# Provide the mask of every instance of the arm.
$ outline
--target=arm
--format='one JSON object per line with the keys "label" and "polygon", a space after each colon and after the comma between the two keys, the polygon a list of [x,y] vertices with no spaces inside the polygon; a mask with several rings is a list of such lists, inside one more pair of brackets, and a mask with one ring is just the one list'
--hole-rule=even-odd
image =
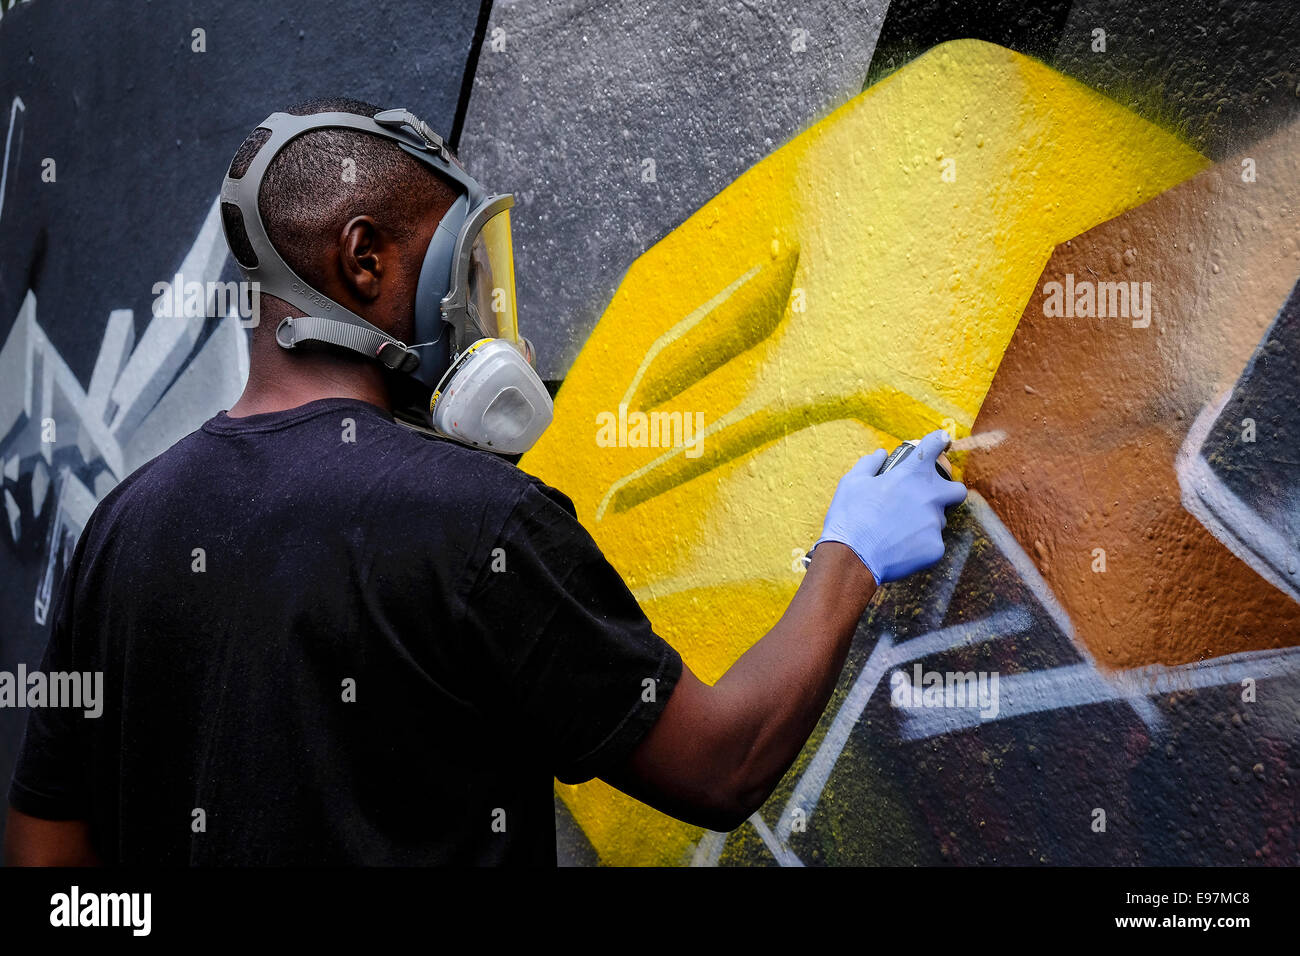
{"label": "arm", "polygon": [[944,507],[965,499],[965,487],[937,476],[933,463],[948,441],[943,432],[934,432],[902,464],[883,475],[874,475],[886,456],[883,450],[865,458],[840,482],[806,576],[781,619],[710,688],[686,668],[660,716],[623,766],[603,776],[610,784],[672,816],[715,830],[733,830],[762,805],[803,747],[831,696],[860,618],[878,585],[931,565],[943,555]]}
{"label": "arm", "polygon": [[99,866],[100,862],[90,842],[88,822],[78,820],[45,820],[25,814],[10,805],[6,825],[3,860],[6,866]]}
{"label": "arm", "polygon": [[[10,787],[2,859],[6,866],[101,866],[90,840],[89,807],[85,772],[90,762],[87,719],[74,707],[42,707],[29,712]],[[94,519],[93,515],[78,541],[62,582],[53,613],[50,636],[38,669],[46,674],[92,672],[100,669],[95,660],[83,658],[76,626],[76,586]]]}
{"label": "arm", "polygon": [[847,546],[833,542],[817,548],[807,574],[783,616],[766,636],[746,651],[713,687],[705,684],[686,667],[660,717],[624,767],[606,777],[607,782],[672,816],[715,830],[733,830],[764,802],[807,741],[832,693],[859,620],[876,588],[874,577]]}

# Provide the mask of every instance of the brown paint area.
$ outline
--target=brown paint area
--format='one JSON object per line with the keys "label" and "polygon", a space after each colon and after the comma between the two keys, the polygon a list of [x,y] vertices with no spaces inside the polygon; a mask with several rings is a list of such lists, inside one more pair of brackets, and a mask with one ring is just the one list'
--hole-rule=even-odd
{"label": "brown paint area", "polygon": [[[1197,413],[1232,387],[1300,273],[1295,227],[1300,209],[1300,128],[1299,123],[1150,201],[1056,248],[1026,309],[978,416],[973,432],[1006,431],[1002,444],[966,456],[965,481],[983,494],[1036,564],[1066,610],[1080,639],[1105,668],[1127,668],[1155,663],[1176,664],[1244,651],[1300,644],[1300,606],[1241,562],[1182,507],[1174,460]],[[1151,327],[1133,329],[1130,318],[1069,318],[1044,316],[1045,283],[1064,281],[1068,272],[1077,280],[1151,282]],[[1242,157],[1254,158],[1259,179],[1247,185],[1240,179]],[[1105,573],[1093,571],[1097,548],[1105,549]]]}

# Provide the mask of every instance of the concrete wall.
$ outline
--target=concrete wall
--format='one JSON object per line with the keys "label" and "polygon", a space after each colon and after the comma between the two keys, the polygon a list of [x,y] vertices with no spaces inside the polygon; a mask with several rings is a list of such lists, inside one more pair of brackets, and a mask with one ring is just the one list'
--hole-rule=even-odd
{"label": "concrete wall", "polygon": [[[709,681],[773,624],[793,591],[837,476],[861,453],[942,424],[980,440],[955,459],[974,491],[949,530],[949,555],[936,570],[886,590],[862,624],[847,670],[814,737],[764,811],[727,837],[682,826],[597,783],[559,791],[577,826],[606,863],[1296,863],[1295,738],[1300,719],[1294,566],[1300,555],[1294,458],[1294,321],[1283,308],[1296,280],[1295,72],[1267,31],[1296,36],[1296,16],[1276,6],[1226,18],[1210,9],[1133,15],[1117,6],[893,4],[885,15],[863,93],[822,111],[717,193],[700,198],[633,260],[590,333],[579,310],[564,311],[584,342],[558,395],[556,425],[522,464],[565,488],[660,630]],[[667,148],[653,132],[617,150],[622,223],[650,222],[688,186],[635,178],[635,159]],[[1000,676],[997,708],[908,707],[905,680],[984,671]],[[643,413],[701,417],[704,436],[691,448],[650,440],[610,448],[601,424]],[[558,73],[568,96],[519,95],[574,115],[620,117],[604,84],[575,82],[558,55],[534,83]],[[571,285],[579,257],[634,249],[595,206],[589,228],[556,252],[558,279]],[[1071,298],[1137,282],[1138,298],[1096,315],[1044,311],[1049,291],[1071,275]],[[727,128],[729,101],[707,106],[683,91],[655,122],[688,127],[703,114]],[[613,17],[606,35],[586,23],[585,46],[618,51],[627,25]],[[699,63],[684,86],[695,91],[738,60],[730,55]],[[774,14],[768,55],[798,84],[777,36]],[[643,84],[657,100],[672,100],[670,84]],[[615,56],[614,90],[634,67]],[[1108,29],[1106,50],[1092,51],[1093,29]],[[1255,419],[1254,443],[1241,440],[1244,419]],[[672,35],[659,19],[644,32]]]}
{"label": "concrete wall", "polygon": [[[94,505],[121,477],[236,400],[248,367],[245,334],[236,320],[153,317],[154,285],[180,274],[197,283],[239,278],[221,232],[215,200],[226,168],[245,135],[271,111],[322,95],[349,95],[373,102],[411,104],[444,132],[452,127],[479,10],[478,2],[439,4],[435,15],[426,3],[404,2],[361,8],[345,3],[111,3],[0,0],[0,145],[4,149],[0,195],[0,445],[4,527],[0,532],[0,669],[12,671],[19,661],[36,666],[47,638],[45,614],[82,525]],[[0,708],[0,777],[7,787],[26,712]]]}
{"label": "concrete wall", "polygon": [[[973,492],[948,525],[949,553],[937,568],[884,590],[862,622],[840,684],[813,738],[765,809],[729,836],[683,826],[598,783],[557,788],[561,857],[571,862],[767,865],[986,863],[1300,863],[1295,779],[1300,765],[1300,485],[1297,481],[1297,160],[1300,12],[1288,3],[1185,4],[856,2],[683,4],[496,2],[474,68],[460,152],[481,180],[516,193],[521,318],[558,390],[555,425],[521,465],[566,491],[655,624],[703,678],[713,680],[774,622],[794,589],[838,475],[862,453],[942,425],[973,441],[952,458]],[[0,436],[6,515],[0,668],[37,660],[45,637],[41,613],[86,513],[118,478],[237,395],[245,361],[242,334],[230,321],[155,326],[148,314],[151,284],[176,272],[233,275],[211,212],[220,176],[243,132],[272,107],[330,91],[416,106],[439,128],[452,127],[478,5],[448,6],[435,19],[396,3],[353,23],[340,4],[272,12],[252,3],[115,13],[88,6],[76,35],[56,28],[54,0],[5,4],[0,26],[0,104],[10,104],[0,216]],[[998,693],[978,706],[935,706],[911,683],[958,672],[998,676]],[[636,414],[703,428],[637,444]],[[22,716],[0,711],[0,772],[7,774]],[[58,160],[58,182],[41,182],[42,158]],[[191,51],[193,28],[206,28],[207,54]]]}

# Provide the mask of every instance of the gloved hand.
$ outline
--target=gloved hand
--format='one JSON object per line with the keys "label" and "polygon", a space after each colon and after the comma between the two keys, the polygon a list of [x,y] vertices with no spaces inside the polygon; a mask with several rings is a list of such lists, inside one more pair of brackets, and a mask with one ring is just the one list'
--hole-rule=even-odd
{"label": "gloved hand", "polygon": [[923,437],[916,450],[887,472],[879,476],[875,474],[888,455],[883,449],[864,457],[840,480],[825,519],[822,533],[814,547],[827,540],[845,544],[862,560],[879,584],[896,580],[936,563],[944,553],[941,531],[946,525],[944,507],[962,502],[968,493],[961,483],[944,479],[936,470],[935,461],[950,441],[945,431],[939,429]]}

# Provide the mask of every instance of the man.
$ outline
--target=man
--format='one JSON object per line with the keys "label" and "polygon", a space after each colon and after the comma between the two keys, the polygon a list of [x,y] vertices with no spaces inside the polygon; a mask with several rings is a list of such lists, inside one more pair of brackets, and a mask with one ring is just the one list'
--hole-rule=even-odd
{"label": "man", "polygon": [[831,695],[856,626],[877,585],[930,565],[943,554],[944,508],[964,500],[966,490],[934,468],[948,436],[934,431],[897,467],[877,476],[885,451],[866,456],[839,483],[807,572],[784,617],[712,687],[701,682],[659,636],[576,517],[570,499],[493,453],[530,445],[551,412],[514,327],[512,265],[500,256],[504,199],[484,193],[425,125],[409,114],[341,99],[274,114],[240,147],[221,195],[228,239],[246,275],[264,280],[246,390],[236,404],[125,479],[95,509],[68,567],[42,670],[104,672],[103,716],[53,708],[33,711],[11,787],[6,858],[16,864],[555,864],[553,777],[572,784],[596,777],[669,814],[715,830],[733,829],[760,807],[799,752]]}

